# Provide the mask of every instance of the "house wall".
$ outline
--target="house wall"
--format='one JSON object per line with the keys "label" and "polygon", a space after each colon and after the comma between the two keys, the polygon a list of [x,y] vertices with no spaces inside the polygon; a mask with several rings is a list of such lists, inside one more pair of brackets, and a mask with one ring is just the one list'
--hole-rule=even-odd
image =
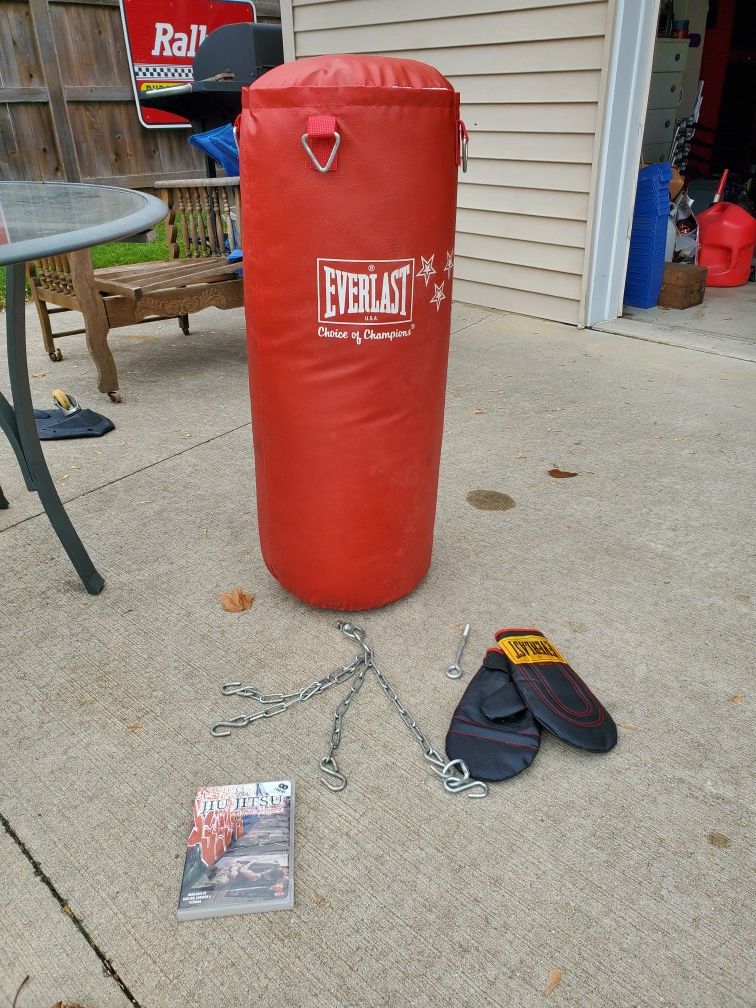
{"label": "house wall", "polygon": [[438,67],[462,95],[462,114],[470,133],[470,168],[460,181],[454,297],[467,302],[575,324],[581,323],[595,164],[610,21],[610,0],[356,0],[281,0],[286,58],[341,52],[374,53],[417,59]]}

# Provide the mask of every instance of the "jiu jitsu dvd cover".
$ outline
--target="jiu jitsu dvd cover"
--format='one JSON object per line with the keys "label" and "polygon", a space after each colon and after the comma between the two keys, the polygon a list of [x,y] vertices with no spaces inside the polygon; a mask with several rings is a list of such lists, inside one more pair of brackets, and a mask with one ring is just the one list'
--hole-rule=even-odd
{"label": "jiu jitsu dvd cover", "polygon": [[290,909],[294,902],[293,867],[294,815],[294,785],[292,781],[272,781],[204,787],[196,790],[177,911],[178,919],[191,919]]}

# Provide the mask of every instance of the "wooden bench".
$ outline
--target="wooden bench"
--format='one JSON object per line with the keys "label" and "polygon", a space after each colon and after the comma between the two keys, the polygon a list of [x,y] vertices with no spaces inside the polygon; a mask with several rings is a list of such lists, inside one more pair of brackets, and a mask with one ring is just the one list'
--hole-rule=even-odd
{"label": "wooden bench", "polygon": [[[39,316],[45,349],[54,362],[63,358],[54,341],[66,336],[85,332],[88,350],[97,368],[98,388],[116,402],[122,401],[116,367],[107,341],[109,329],[176,317],[184,334],[189,332],[188,316],[207,307],[234,308],[243,306],[243,285],[238,273],[240,265],[227,263],[228,252],[241,247],[241,210],[238,177],[157,182],[155,188],[169,208],[165,224],[169,259],[105,268],[94,269],[89,249],[34,261],[28,270],[31,292]],[[84,328],[52,332],[51,315],[75,310],[83,314]]]}

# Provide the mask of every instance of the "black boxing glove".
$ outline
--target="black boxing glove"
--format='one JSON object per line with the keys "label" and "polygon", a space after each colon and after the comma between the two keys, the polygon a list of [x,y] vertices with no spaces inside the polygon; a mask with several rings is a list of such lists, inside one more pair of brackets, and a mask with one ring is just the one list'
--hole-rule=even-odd
{"label": "black boxing glove", "polygon": [[488,781],[501,781],[512,777],[529,767],[537,754],[540,742],[539,726],[525,705],[508,672],[508,659],[499,649],[488,649],[483,665],[470,682],[453,715],[446,739],[446,751],[450,760],[463,759],[473,778]]}
{"label": "black boxing glove", "polygon": [[506,662],[506,666],[521,697],[538,722],[563,741],[575,747],[591,751],[602,752],[611,750],[617,743],[617,730],[613,719],[587,686],[539,629],[505,629],[497,632],[495,636]]}

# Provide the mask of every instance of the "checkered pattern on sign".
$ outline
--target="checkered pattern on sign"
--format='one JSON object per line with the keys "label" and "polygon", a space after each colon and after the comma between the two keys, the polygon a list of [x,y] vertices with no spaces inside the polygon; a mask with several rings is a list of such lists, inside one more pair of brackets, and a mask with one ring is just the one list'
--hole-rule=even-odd
{"label": "checkered pattern on sign", "polygon": [[193,80],[193,69],[191,65],[182,66],[170,65],[154,65],[134,64],[134,72],[136,77],[142,79],[179,80]]}

